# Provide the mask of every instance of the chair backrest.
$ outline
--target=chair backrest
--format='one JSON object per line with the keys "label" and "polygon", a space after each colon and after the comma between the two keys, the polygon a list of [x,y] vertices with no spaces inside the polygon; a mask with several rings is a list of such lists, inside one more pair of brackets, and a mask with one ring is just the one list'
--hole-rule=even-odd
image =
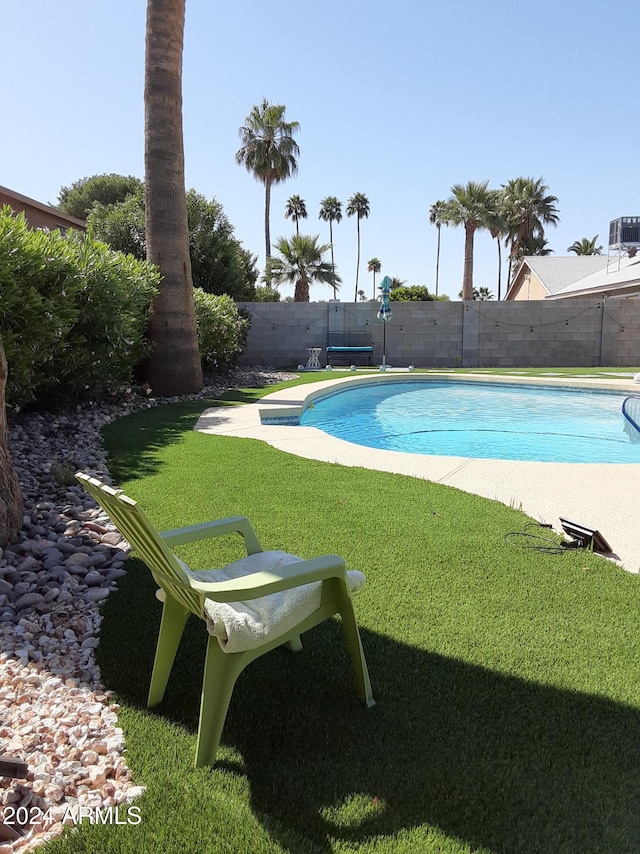
{"label": "chair backrest", "polygon": [[123,491],[109,486],[94,477],[78,472],[76,477],[83,487],[99,504],[139,556],[148,566],[157,584],[167,593],[199,617],[203,618],[204,610],[204,596],[191,588],[186,575],[179,562],[145,514],[134,500],[125,495]]}

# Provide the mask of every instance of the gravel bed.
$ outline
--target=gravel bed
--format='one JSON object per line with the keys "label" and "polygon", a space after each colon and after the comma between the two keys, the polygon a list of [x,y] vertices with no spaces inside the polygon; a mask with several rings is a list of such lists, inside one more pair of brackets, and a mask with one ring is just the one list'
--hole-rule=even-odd
{"label": "gravel bed", "polygon": [[9,444],[24,497],[24,520],[18,541],[0,550],[0,752],[28,762],[28,773],[24,779],[0,778],[0,854],[29,851],[60,834],[64,828],[108,810],[126,810],[145,787],[134,783],[124,755],[125,746],[113,694],[103,687],[93,651],[99,645],[100,605],[126,572],[127,545],[105,514],[72,478],[75,470],[89,471],[111,483],[99,429],[117,417],[160,404],[214,397],[228,389],[261,385],[293,378],[298,375],[256,368],[236,368],[223,377],[207,377],[201,393],[178,398],[146,398],[133,390],[106,403],[84,405],[59,413],[22,413],[9,422]]}

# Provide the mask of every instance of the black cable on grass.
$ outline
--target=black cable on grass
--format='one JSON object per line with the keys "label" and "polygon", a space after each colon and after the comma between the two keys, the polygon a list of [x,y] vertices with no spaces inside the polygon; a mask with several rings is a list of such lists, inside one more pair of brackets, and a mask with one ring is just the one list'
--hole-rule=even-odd
{"label": "black cable on grass", "polygon": [[[540,528],[551,529],[552,525],[545,523],[529,523],[525,526],[523,531],[507,533],[504,538],[506,542],[512,545],[518,545],[522,548],[534,550],[541,552],[555,554],[561,554],[575,546],[572,543],[560,542],[549,537],[527,532],[527,528]],[[516,542],[511,539],[520,538],[520,542]]]}

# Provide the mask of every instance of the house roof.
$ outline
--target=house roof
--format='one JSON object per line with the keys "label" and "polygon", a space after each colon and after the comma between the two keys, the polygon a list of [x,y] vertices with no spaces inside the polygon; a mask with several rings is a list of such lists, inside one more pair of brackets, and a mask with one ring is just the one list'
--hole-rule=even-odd
{"label": "house roof", "polygon": [[[616,289],[626,293],[635,286],[640,290],[640,255],[632,258],[625,256],[620,258],[604,256],[604,267],[549,294],[546,299],[562,298],[566,296],[588,296],[592,294],[597,295]],[[545,258],[540,260],[553,260]],[[565,259],[552,259],[558,261]]]}
{"label": "house roof", "polygon": [[587,256],[565,256],[559,257],[537,256],[526,256],[523,260],[536,275],[549,294],[553,295],[565,289],[582,279],[601,270],[607,265],[607,256],[591,255]]}
{"label": "house roof", "polygon": [[5,203],[18,202],[18,210],[22,210],[25,205],[52,215],[69,223],[83,229],[87,226],[85,221],[62,211],[50,205],[43,203],[3,186],[0,186],[0,204]]}

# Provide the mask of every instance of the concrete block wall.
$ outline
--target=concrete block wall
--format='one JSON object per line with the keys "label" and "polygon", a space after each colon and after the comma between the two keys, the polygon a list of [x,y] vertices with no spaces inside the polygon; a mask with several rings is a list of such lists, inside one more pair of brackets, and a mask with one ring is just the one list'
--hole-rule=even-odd
{"label": "concrete block wall", "polygon": [[[605,302],[603,315],[602,360],[602,365],[639,365],[638,356],[638,350],[640,343],[640,332],[637,313],[640,309],[640,299],[634,300],[609,300]],[[633,302],[636,312],[630,310]]]}
{"label": "concrete block wall", "polygon": [[598,301],[570,300],[564,301],[533,301],[519,304],[515,302],[487,303],[467,303],[467,313],[476,312],[480,315],[481,332],[475,357],[477,366],[484,367],[586,366],[598,364],[602,318],[601,306]]}
{"label": "concrete block wall", "polygon": [[[441,367],[536,367],[640,366],[640,299],[572,300],[559,301],[391,303],[393,315],[386,328],[386,362],[394,366]],[[307,347],[325,347],[328,331],[357,331],[370,333],[374,347],[373,364],[382,363],[384,326],[377,318],[378,305],[374,303],[332,303],[242,303],[251,313],[254,321],[241,360],[241,364],[261,364],[290,368],[307,362]],[[321,353],[320,363],[327,361]]]}
{"label": "concrete block wall", "polygon": [[320,303],[239,303],[252,314],[252,323],[246,346],[240,358],[240,364],[263,365],[291,368],[306,363],[308,355],[305,348],[315,346],[326,346],[327,328],[327,305]]}

